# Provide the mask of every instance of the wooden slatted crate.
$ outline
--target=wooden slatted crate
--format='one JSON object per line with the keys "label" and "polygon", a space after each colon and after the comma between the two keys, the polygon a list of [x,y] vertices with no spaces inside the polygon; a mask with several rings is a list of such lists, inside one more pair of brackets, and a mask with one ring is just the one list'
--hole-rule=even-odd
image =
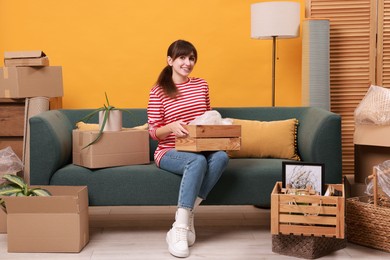
{"label": "wooden slatted crate", "polygon": [[181,151],[187,151],[198,152],[202,151],[231,150],[240,150],[241,140],[241,125],[187,125],[183,126],[188,130],[189,134],[185,137],[176,138],[175,146],[176,150]]}
{"label": "wooden slatted crate", "polygon": [[341,192],[341,196],[298,195],[281,193],[282,187],[282,182],[277,182],[271,194],[271,233],[276,235],[278,234],[291,235],[289,234],[297,235],[325,237],[344,238],[345,234],[344,226],[345,220],[345,197],[344,186],[341,184],[332,184],[326,185],[327,189],[330,185],[336,190]]}

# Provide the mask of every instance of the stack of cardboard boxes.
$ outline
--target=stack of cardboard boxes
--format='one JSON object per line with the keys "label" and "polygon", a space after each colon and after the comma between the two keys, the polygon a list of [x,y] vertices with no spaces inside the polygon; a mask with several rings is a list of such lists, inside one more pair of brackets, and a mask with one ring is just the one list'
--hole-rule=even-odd
{"label": "stack of cardboard boxes", "polygon": [[56,108],[61,107],[61,97],[63,96],[62,67],[58,66],[49,66],[49,60],[43,51],[22,51],[20,52],[5,52],[4,57],[4,67],[0,68],[0,119],[1,123],[0,132],[0,150],[10,146],[21,159],[23,156],[25,131],[27,126],[26,121],[28,102],[31,98],[44,97],[50,100],[50,106]]}
{"label": "stack of cardboard boxes", "polygon": [[6,52],[4,55],[4,61],[5,67],[0,68],[0,98],[13,98],[44,97],[59,97],[63,96],[62,66],[49,66],[49,61],[47,56],[41,51],[23,51],[21,52]]}
{"label": "stack of cardboard boxes", "polygon": [[[8,252],[80,252],[89,240],[88,205],[88,191],[86,186],[39,186],[50,191],[53,195],[49,197],[5,197],[6,205],[6,211],[0,208],[0,232],[8,232]],[[99,134],[99,130],[73,130],[73,163],[79,165],[90,168],[99,168],[125,165],[150,163],[149,144],[149,135],[147,129],[123,129],[119,131],[109,131],[104,133],[98,142],[85,148]],[[63,95],[62,84],[62,68],[57,66],[50,66],[47,56],[42,51],[29,52],[5,53],[5,67],[0,69],[0,98],[12,99],[16,98],[45,97],[59,97]]]}
{"label": "stack of cardboard boxes", "polygon": [[[41,186],[53,194],[49,197],[4,197],[6,209],[0,207],[0,233],[8,233],[8,252],[79,252],[89,242],[88,197],[88,191],[86,186]],[[25,100],[27,105],[29,99],[34,97],[57,98],[63,96],[63,89],[62,66],[49,66],[49,58],[41,51],[27,51],[25,52],[6,52],[4,56],[4,67],[0,69],[0,99],[7,100],[7,104],[14,100]],[[26,128],[28,123],[26,116],[28,112],[26,107],[22,123],[18,122],[17,126]],[[12,108],[7,115],[0,114],[8,118],[14,117]],[[0,149],[3,146],[0,139]]]}

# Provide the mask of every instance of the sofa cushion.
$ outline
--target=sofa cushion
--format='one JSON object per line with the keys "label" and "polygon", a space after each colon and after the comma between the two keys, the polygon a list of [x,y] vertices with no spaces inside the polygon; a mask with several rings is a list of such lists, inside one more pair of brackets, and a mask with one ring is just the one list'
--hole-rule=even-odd
{"label": "sofa cushion", "polygon": [[[166,171],[159,168],[153,163],[144,165],[135,165],[105,168],[93,170],[72,164],[68,164],[54,173],[49,185],[57,185],[61,186],[68,185],[72,186],[83,185],[88,186],[89,198],[89,206],[114,206],[137,205],[147,205],[151,206],[162,205],[177,205],[178,198],[181,180],[181,176]],[[207,205],[258,205],[264,207],[269,206],[271,192],[276,181],[281,181],[282,160],[278,159],[268,159],[245,158],[241,159],[233,159],[229,160],[228,166],[222,175],[220,179],[207,198],[202,204]]]}
{"label": "sofa cushion", "polygon": [[178,193],[180,188],[181,176],[162,170],[153,163],[141,165],[133,165],[95,169],[91,169],[71,164],[66,165],[54,173],[50,181],[50,185],[69,186],[83,185],[88,186],[89,200],[89,205],[94,206],[111,206],[134,205],[172,205],[172,200],[177,203]]}
{"label": "sofa cushion", "polygon": [[230,158],[275,158],[296,160],[300,160],[300,159],[297,153],[297,132],[298,120],[294,118],[291,119],[274,121],[263,121],[249,120],[233,119],[233,125],[241,125],[241,149],[238,151],[228,151]]}

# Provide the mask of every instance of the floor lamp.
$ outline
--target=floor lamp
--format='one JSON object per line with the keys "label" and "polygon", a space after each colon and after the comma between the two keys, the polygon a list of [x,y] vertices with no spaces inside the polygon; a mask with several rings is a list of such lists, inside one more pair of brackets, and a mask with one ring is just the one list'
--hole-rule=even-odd
{"label": "floor lamp", "polygon": [[259,3],[251,4],[251,38],[258,39],[272,39],[273,43],[272,52],[272,106],[275,106],[275,70],[276,48],[276,38],[293,38],[299,36],[300,14],[300,3],[296,2],[263,2]]}

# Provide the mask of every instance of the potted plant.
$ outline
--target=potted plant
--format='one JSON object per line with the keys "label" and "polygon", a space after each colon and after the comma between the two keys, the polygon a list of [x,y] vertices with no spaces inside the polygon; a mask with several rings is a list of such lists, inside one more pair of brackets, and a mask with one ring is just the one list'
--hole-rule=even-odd
{"label": "potted plant", "polygon": [[99,133],[97,137],[90,143],[83,148],[83,149],[97,142],[101,137],[104,131],[120,131],[122,128],[122,112],[130,113],[129,111],[111,106],[106,92],[105,91],[106,104],[102,104],[104,105],[88,114],[83,118],[79,121],[88,122],[91,118],[97,114],[99,115]]}
{"label": "potted plant", "polygon": [[[39,188],[32,188],[27,185],[24,180],[24,179],[16,175],[10,174],[5,174],[2,178],[6,180],[7,181],[0,185],[0,196],[51,196],[51,193],[45,189]],[[3,198],[0,198],[0,205],[4,207],[5,209],[5,202]]]}

